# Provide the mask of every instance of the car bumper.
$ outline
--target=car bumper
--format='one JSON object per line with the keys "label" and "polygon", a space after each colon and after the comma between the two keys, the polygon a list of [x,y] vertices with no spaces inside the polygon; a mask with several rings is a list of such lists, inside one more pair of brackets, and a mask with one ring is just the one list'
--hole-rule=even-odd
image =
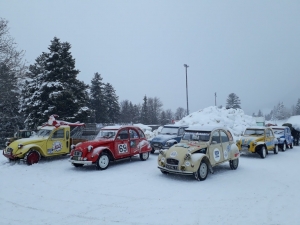
{"label": "car bumper", "polygon": [[158,170],[159,169],[162,171],[175,174],[186,175],[193,175],[194,173],[195,172],[186,171],[178,170],[174,170],[168,169],[164,167],[160,166],[158,166]]}
{"label": "car bumper", "polygon": [[91,161],[82,161],[69,159],[69,163],[70,162],[73,164],[80,164],[87,165],[91,165],[94,163]]}

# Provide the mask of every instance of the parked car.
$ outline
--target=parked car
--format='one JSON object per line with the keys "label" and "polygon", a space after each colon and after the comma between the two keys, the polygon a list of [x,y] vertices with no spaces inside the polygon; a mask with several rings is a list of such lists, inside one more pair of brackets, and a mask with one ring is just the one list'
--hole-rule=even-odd
{"label": "parked car", "polygon": [[258,126],[256,127],[252,127],[246,128],[241,138],[237,141],[237,145],[241,153],[257,153],[259,154],[261,158],[265,158],[268,153],[268,151],[272,151],[275,153],[273,154],[278,154],[278,142],[272,129],[273,128],[267,127]]}
{"label": "parked car", "polygon": [[167,150],[160,150],[158,158],[158,168],[163,174],[172,173],[186,175],[193,175],[196,179],[201,181],[206,179],[209,172],[213,173],[213,167],[225,162],[229,162],[230,167],[233,171],[238,168],[240,152],[234,141],[231,133],[227,128],[211,126],[193,126],[185,129],[185,132],[180,142],[174,145]]}
{"label": "parked car", "polygon": [[167,149],[174,145],[174,144],[179,143],[184,133],[184,130],[189,126],[187,125],[181,125],[167,124],[169,125],[164,125],[164,126],[159,134],[159,135],[156,136],[150,141],[151,145],[152,148],[151,153],[154,153],[156,149],[157,150],[163,149]]}
{"label": "parked car", "polygon": [[293,136],[291,135],[291,131],[289,127],[287,126],[271,126],[272,129],[278,141],[278,145],[281,150],[284,151],[287,149],[285,148],[293,148]]}
{"label": "parked car", "polygon": [[80,167],[84,165],[90,165],[94,164],[97,169],[103,170],[107,169],[111,161],[132,157],[133,156],[139,154],[141,160],[144,161],[148,159],[151,149],[151,145],[147,140],[143,131],[139,127],[135,126],[107,126],[102,128],[94,140],[80,143],[75,146],[72,146],[71,156],[69,160],[75,167]]}

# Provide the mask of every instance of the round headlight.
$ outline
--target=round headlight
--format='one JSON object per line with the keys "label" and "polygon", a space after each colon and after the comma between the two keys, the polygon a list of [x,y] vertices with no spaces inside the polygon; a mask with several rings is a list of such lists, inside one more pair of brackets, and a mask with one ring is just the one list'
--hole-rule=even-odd
{"label": "round headlight", "polygon": [[165,162],[165,158],[163,157],[161,158],[161,162],[165,163],[163,162]]}
{"label": "round headlight", "polygon": [[186,167],[190,166],[190,162],[188,161],[186,161],[185,164],[185,166],[188,166]]}

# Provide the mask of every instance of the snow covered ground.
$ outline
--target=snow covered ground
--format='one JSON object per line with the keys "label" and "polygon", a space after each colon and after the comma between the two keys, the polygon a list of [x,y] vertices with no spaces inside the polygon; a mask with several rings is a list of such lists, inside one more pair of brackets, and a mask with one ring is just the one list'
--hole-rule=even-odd
{"label": "snow covered ground", "polygon": [[[248,225],[298,225],[300,220],[300,181],[299,177],[300,165],[300,147],[296,146],[278,154],[269,153],[265,159],[261,159],[258,154],[241,155],[239,169],[232,171],[227,163],[214,168],[215,172],[202,182],[197,181],[192,177],[176,175],[164,175],[157,168],[157,154],[151,154],[147,161],[142,161],[137,157],[111,163],[106,171],[96,171],[94,166],[87,166],[80,168],[73,167],[68,161],[68,157],[63,157],[48,159],[43,159],[40,163],[30,166],[20,163],[11,164],[0,152],[0,225],[53,225],[82,224],[97,225],[101,224],[150,225],[195,225],[199,224]],[[229,127],[237,134],[252,121],[241,112],[230,112],[215,108],[213,109],[203,109],[201,118],[195,119],[200,112],[192,114],[181,123],[215,123]],[[206,113],[206,120],[202,119]],[[234,117],[240,121],[236,123]]]}

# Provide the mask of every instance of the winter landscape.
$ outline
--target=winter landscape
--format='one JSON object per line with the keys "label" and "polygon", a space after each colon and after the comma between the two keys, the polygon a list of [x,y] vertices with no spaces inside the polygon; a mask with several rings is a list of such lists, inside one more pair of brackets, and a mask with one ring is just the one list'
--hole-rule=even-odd
{"label": "winter landscape", "polygon": [[[300,216],[298,211],[300,207],[300,183],[299,176],[300,166],[299,162],[300,152],[300,146],[294,146],[294,148],[278,154],[269,153],[265,159],[261,159],[257,154],[245,155],[241,156],[238,170],[230,170],[228,163],[215,167],[215,174],[209,174],[208,178],[202,182],[197,181],[192,177],[173,175],[164,175],[157,168],[157,153],[151,155],[147,161],[142,161],[137,157],[112,163],[107,170],[99,171],[92,166],[77,168],[73,167],[68,161],[68,156],[43,160],[31,166],[20,163],[10,163],[1,153],[0,158],[0,213],[0,225],[11,225],[28,224],[33,225],[98,224],[154,225],[177,224],[186,225],[195,224],[220,224],[233,225],[237,224],[280,225],[294,225],[299,224]],[[229,110],[209,107],[190,114],[176,123],[195,124],[216,124],[230,128],[237,140],[245,127],[254,125],[255,121],[241,110]]]}

